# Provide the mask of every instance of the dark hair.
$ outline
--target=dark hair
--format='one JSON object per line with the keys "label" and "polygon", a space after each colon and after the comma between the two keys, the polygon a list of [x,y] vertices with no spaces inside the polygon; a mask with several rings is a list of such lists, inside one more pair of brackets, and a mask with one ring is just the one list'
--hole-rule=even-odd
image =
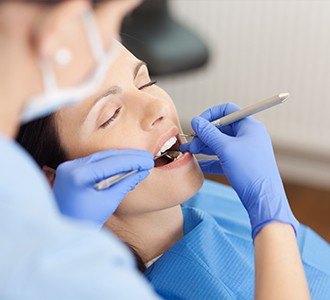
{"label": "dark hair", "polygon": [[16,140],[20,144],[26,149],[42,169],[43,166],[47,166],[55,169],[62,163],[67,160],[67,156],[64,151],[60,144],[59,139],[54,120],[53,115],[49,115],[21,126]]}
{"label": "dark hair", "polygon": [[[55,122],[54,114],[52,114],[21,126],[18,135],[16,139],[19,144],[26,149],[38,164],[40,167],[47,166],[55,169],[62,163],[68,160],[67,156],[60,142],[60,141]],[[146,268],[141,258],[138,254],[134,247],[126,243],[135,258],[138,269],[143,273],[146,269]]]}

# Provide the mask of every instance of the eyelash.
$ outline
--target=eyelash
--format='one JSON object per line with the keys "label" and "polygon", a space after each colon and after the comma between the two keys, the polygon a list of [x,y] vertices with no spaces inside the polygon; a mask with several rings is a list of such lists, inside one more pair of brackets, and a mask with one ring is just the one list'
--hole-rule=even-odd
{"label": "eyelash", "polygon": [[105,128],[113,121],[114,121],[120,112],[121,108],[118,108],[112,116],[104,123],[99,127],[103,129]]}
{"label": "eyelash", "polygon": [[[120,108],[118,108],[112,116],[104,123],[99,127],[103,129],[106,128],[109,124],[110,126],[110,123],[114,121],[119,114],[121,110],[121,106]],[[141,90],[145,88],[149,87],[156,84],[158,82],[155,80],[153,80],[148,83],[142,86],[137,89]]]}
{"label": "eyelash", "polygon": [[141,90],[145,88],[156,84],[157,82],[157,80],[153,80],[148,83],[137,89]]}

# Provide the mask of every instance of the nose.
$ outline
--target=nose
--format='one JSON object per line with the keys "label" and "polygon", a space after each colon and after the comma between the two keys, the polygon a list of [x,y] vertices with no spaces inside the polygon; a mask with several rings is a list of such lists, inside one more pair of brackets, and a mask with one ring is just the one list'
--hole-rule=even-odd
{"label": "nose", "polygon": [[140,120],[142,129],[146,131],[150,131],[160,126],[168,118],[170,113],[170,109],[169,105],[167,101],[150,95],[145,95],[140,103],[141,105],[141,118]]}

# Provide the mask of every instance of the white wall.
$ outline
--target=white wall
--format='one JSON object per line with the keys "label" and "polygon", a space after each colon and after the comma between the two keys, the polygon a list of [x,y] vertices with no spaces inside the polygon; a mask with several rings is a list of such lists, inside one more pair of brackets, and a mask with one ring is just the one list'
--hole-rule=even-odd
{"label": "white wall", "polygon": [[277,157],[284,177],[303,183],[330,187],[330,9],[330,1],[269,1],[181,0],[171,0],[171,10],[177,18],[199,33],[211,48],[212,60],[206,69],[188,74],[161,79],[160,84],[174,97],[183,125],[188,126],[191,117],[199,113],[209,106],[229,101],[233,101],[243,106],[282,92],[291,92],[290,102],[258,116],[266,124],[272,136],[276,148],[280,150]]}

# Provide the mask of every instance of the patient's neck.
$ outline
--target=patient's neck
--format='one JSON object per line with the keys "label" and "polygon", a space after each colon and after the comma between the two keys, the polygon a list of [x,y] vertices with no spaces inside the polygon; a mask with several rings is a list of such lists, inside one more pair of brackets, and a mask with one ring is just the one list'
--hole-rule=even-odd
{"label": "patient's neck", "polygon": [[159,211],[136,215],[114,215],[106,222],[105,226],[110,229],[125,242],[134,248],[145,263],[165,252],[181,238],[183,234],[183,217],[180,205],[167,209]]}

